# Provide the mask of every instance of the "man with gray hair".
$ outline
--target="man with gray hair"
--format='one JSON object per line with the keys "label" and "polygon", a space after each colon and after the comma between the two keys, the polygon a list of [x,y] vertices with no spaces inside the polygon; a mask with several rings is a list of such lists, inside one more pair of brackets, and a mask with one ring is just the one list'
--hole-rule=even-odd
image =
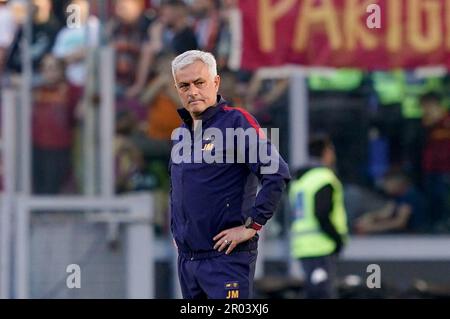
{"label": "man with gray hair", "polygon": [[[212,54],[192,49],[178,56],[172,62],[172,71],[175,83],[183,108],[178,111],[184,123],[172,134],[173,146],[170,164],[171,184],[171,228],[178,251],[178,271],[183,297],[189,299],[212,298],[218,299],[251,298],[257,252],[258,232],[272,216],[290,177],[288,166],[268,139],[256,120],[245,110],[228,106],[226,101],[219,95],[220,77],[217,73],[216,60]],[[268,151],[269,161],[261,154],[261,150]],[[229,134],[230,130],[245,132],[245,134]],[[257,195],[258,182],[261,187]],[[237,148],[237,143],[244,147]],[[213,162],[206,160],[213,158]]]}

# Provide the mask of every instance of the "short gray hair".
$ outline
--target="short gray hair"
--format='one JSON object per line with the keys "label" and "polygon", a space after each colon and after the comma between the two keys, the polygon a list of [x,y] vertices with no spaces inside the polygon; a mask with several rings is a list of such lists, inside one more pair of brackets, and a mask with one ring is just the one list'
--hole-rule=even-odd
{"label": "short gray hair", "polygon": [[214,57],[211,53],[203,51],[195,50],[191,50],[183,53],[174,58],[172,62],[172,74],[175,81],[175,73],[179,70],[187,66],[192,64],[197,61],[203,62],[208,68],[210,75],[214,78],[217,74],[217,65],[216,61]]}

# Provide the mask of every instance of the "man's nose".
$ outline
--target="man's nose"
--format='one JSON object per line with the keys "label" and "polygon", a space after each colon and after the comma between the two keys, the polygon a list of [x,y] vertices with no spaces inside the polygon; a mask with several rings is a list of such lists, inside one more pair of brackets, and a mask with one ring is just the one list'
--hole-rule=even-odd
{"label": "man's nose", "polygon": [[190,96],[194,96],[198,95],[198,88],[194,85],[196,84],[191,83],[188,90],[188,95]]}

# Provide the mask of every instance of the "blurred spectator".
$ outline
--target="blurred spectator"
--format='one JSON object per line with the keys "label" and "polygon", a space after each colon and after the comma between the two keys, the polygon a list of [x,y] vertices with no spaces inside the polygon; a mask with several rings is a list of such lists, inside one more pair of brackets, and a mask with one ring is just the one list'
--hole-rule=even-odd
{"label": "blurred spectator", "polygon": [[435,224],[443,224],[443,226],[450,226],[444,224],[449,222],[450,214],[450,206],[449,202],[450,192],[450,115],[443,105],[442,100],[440,95],[433,93],[428,93],[421,97],[421,105],[424,113],[422,122],[425,132],[422,160],[424,175],[424,185],[429,203],[430,217]]}
{"label": "blurred spectator", "polygon": [[169,54],[160,54],[155,61],[155,76],[149,83],[143,92],[140,102],[147,111],[146,120],[142,122],[140,126],[141,130],[134,130],[130,138],[143,154],[145,165],[139,174],[133,179],[133,183],[136,190],[152,190],[154,197],[154,222],[157,234],[167,230],[168,220],[168,187],[169,183],[167,173],[167,167],[171,149],[171,135],[174,129],[180,126],[181,120],[177,112],[177,108],[180,102],[175,88],[171,70],[171,61],[174,57]]}
{"label": "blurred spectator", "polygon": [[422,232],[425,228],[425,203],[423,197],[411,182],[411,181],[404,173],[392,171],[386,174],[382,183],[383,190],[390,199],[384,207],[376,211],[366,213],[355,221],[354,227],[357,234],[378,233],[398,233],[405,232],[409,233]]}
{"label": "blurred spectator", "polygon": [[120,193],[134,190],[134,187],[132,183],[134,177],[142,167],[142,163],[143,161],[141,152],[131,140],[130,136],[133,132],[136,126],[136,119],[132,112],[122,111],[117,114],[116,119],[116,134],[114,143],[115,145],[115,163],[116,167],[115,171],[116,181],[115,189],[117,193]]}
{"label": "blurred spectator", "polygon": [[151,41],[150,47],[152,52],[158,53],[162,51],[177,55],[189,50],[193,50],[198,48],[198,46],[195,34],[189,23],[189,14],[187,5],[182,0],[168,0],[163,2],[160,8],[160,14],[158,19],[152,26],[150,33]]}
{"label": "blurred spectator", "polygon": [[[126,110],[118,112],[117,117],[117,125],[115,141],[116,175],[116,192],[120,193],[134,191],[152,191],[154,199],[154,226],[158,234],[167,228],[168,205],[167,178],[167,162],[170,152],[170,145],[168,140],[162,139],[152,139],[147,137],[147,133],[139,129],[139,123],[135,113]],[[172,105],[165,105],[169,107]]]}
{"label": "blurred spectator", "polygon": [[[257,71],[253,76],[250,82],[246,99],[247,108],[257,113],[268,113],[279,112],[275,109],[283,106],[287,106],[287,97],[286,95],[289,85],[288,79],[267,79],[261,78],[260,74]],[[267,114],[268,117],[274,114]]]}
{"label": "blurred spectator", "polygon": [[289,192],[289,197],[293,219],[291,230],[291,255],[300,261],[304,272],[305,288],[305,297],[314,299],[321,298],[336,298],[337,291],[335,286],[337,258],[347,242],[348,236],[347,221],[342,184],[334,172],[336,161],[336,155],[333,143],[326,135],[318,135],[310,138],[308,143],[309,163],[297,170],[295,180],[291,181]]}
{"label": "blurred spectator", "polygon": [[12,43],[15,35],[17,25],[14,16],[12,9],[7,0],[0,0],[0,31],[1,29],[0,36],[0,74],[1,76],[4,65],[8,49]]}
{"label": "blurred spectator", "polygon": [[18,27],[23,24],[26,19],[27,11],[27,1],[25,0],[9,0],[8,2],[8,6],[10,7],[13,14],[16,25]]}
{"label": "blurred spectator", "polygon": [[221,33],[218,40],[217,49],[217,61],[219,69],[225,68],[225,67],[233,71],[239,71],[242,52],[242,16],[238,4],[238,0],[222,0],[222,6],[221,10],[222,24]]}
{"label": "blurred spectator", "polygon": [[[66,8],[71,1],[72,0],[52,0],[53,6],[53,11],[55,18],[61,26],[65,25],[66,24],[67,12]],[[89,2],[93,2],[95,1],[91,1]]]}
{"label": "blurred spectator", "polygon": [[193,0],[191,7],[191,11],[194,18],[194,29],[199,49],[216,54],[216,51],[221,29],[221,17],[219,13],[217,0]]}
{"label": "blurred spectator", "polygon": [[116,74],[117,92],[119,97],[123,97],[134,98],[141,92],[148,79],[153,53],[149,45],[150,26],[154,18],[149,11],[144,11],[144,0],[117,0],[115,4],[115,17],[109,22],[108,29],[108,34],[113,46],[116,50]]}
{"label": "blurred spectator", "polygon": [[[147,87],[143,94],[141,101],[144,105],[148,105],[147,127],[146,129],[148,137],[153,140],[157,140],[169,144],[173,130],[181,125],[181,120],[176,110],[177,110],[180,101],[174,83],[171,70],[171,65],[172,55],[162,56],[156,60],[156,76]],[[167,156],[170,155],[168,151]]]}
{"label": "blurred spectator", "polygon": [[221,84],[220,86],[221,90],[221,94],[227,101],[229,105],[236,107],[244,107],[244,102],[242,101],[246,98],[238,88],[239,84],[237,82],[237,78],[234,72],[228,71],[221,71]]}
{"label": "blurred spectator", "polygon": [[129,111],[133,111],[136,122],[136,125],[130,136],[135,145],[140,149],[143,154],[147,168],[152,165],[157,161],[167,162],[170,155],[172,131],[180,125],[180,119],[176,111],[179,100],[174,87],[170,66],[170,56],[160,55],[156,61],[156,75],[143,91],[142,96],[139,102],[140,106],[133,110],[129,109]]}
{"label": "blurred spectator", "polygon": [[[289,83],[289,79],[272,79],[262,78],[257,71],[253,76],[249,84],[246,97],[246,106],[249,111],[253,113],[262,127],[270,129],[271,128],[275,128],[279,130],[279,136],[289,136],[288,125],[288,113],[286,110],[289,104],[289,97],[288,93]],[[280,143],[279,147],[280,153],[284,158],[289,158],[288,151],[288,139],[280,139]]]}
{"label": "blurred spectator", "polygon": [[75,123],[75,108],[80,95],[74,90],[70,90],[69,86],[64,77],[64,62],[50,55],[46,55],[42,61],[41,65],[41,69],[43,80],[42,84],[35,88],[33,92],[34,101],[32,121],[33,151],[33,189],[36,194],[53,194],[60,193],[65,183],[68,179],[71,168],[71,151],[73,140],[73,130]]}
{"label": "blurred spectator", "polygon": [[[378,210],[385,205],[387,201],[385,196],[378,190],[371,187],[366,187],[356,184],[345,184],[344,186],[345,188],[344,197],[348,220],[348,225],[351,226],[355,225],[355,221],[360,217],[370,211]],[[354,232],[354,228],[350,227],[349,231]],[[380,180],[379,184],[380,186],[382,182]]]}
{"label": "blurred spectator", "polygon": [[[41,61],[46,54],[50,53],[54,43],[57,34],[60,29],[60,26],[52,14],[52,2],[49,0],[33,0],[33,9],[32,18],[33,16],[30,53],[34,71],[38,68]],[[7,68],[15,72],[21,72],[22,69],[21,60],[22,51],[20,42],[21,42],[25,34],[23,24],[22,24],[13,42],[11,50],[8,57]]]}
{"label": "blurred spectator", "polygon": [[133,110],[137,116],[137,121],[142,121],[144,116],[142,112],[142,104],[139,98],[143,91],[144,87],[148,82],[151,68],[159,54],[178,54],[188,50],[198,48],[194,33],[188,23],[188,12],[186,4],[180,0],[174,0],[166,1],[161,5],[158,19],[150,18],[143,14],[138,9],[142,7],[142,1],[134,0],[118,0],[116,7],[116,15],[118,19],[118,27],[114,27],[114,22],[111,30],[117,51],[117,76],[119,87],[119,99],[116,106],[120,110]]}
{"label": "blurred spectator", "polygon": [[147,191],[151,190],[154,198],[154,217],[153,221],[157,235],[167,228],[167,219],[168,195],[163,183],[162,179],[167,177],[167,164],[162,165],[158,165],[158,159],[160,159],[162,153],[165,161],[169,157],[167,152],[170,152],[170,147],[163,145],[169,143],[166,141],[159,143],[146,138],[145,134],[139,128],[139,123],[135,113],[129,110],[127,110],[117,112],[116,121],[115,154],[116,171],[115,169],[116,181],[115,189],[117,193],[146,190]]}
{"label": "blurred spectator", "polygon": [[[53,55],[64,60],[66,65],[66,77],[70,84],[81,87],[83,86],[86,80],[86,69],[84,63],[88,47],[93,47],[99,44],[99,22],[96,16],[89,16],[89,7],[90,5],[88,0],[73,0],[68,4],[78,6],[80,15],[79,19],[80,25],[76,26],[66,26],[58,33],[53,50]],[[73,19],[68,19],[66,23],[74,23]]]}

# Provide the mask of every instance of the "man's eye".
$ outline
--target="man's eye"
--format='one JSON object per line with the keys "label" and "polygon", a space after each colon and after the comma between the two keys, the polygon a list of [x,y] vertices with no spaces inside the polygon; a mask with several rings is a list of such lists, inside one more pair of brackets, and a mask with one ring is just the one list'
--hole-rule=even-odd
{"label": "man's eye", "polygon": [[200,82],[196,82],[195,85],[198,87],[203,87],[205,83],[204,81],[198,81]]}

